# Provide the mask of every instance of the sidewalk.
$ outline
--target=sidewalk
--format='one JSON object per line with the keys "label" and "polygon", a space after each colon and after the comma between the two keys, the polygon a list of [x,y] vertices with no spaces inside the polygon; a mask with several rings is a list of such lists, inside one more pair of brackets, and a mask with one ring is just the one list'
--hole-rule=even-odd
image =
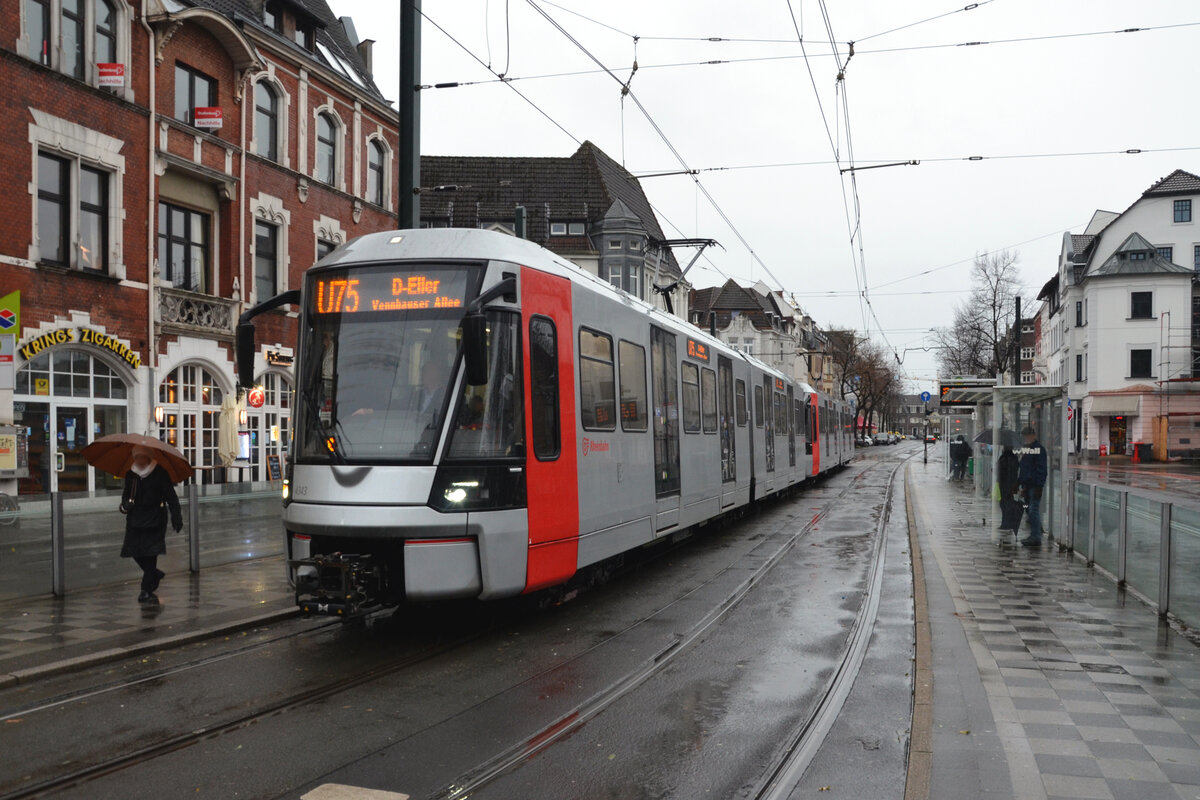
{"label": "sidewalk", "polygon": [[48,595],[0,603],[0,689],[93,664],[171,647],[297,614],[294,598],[285,578],[283,556],[279,556],[207,568],[198,573],[169,572],[157,592],[162,604],[147,607],[136,602],[139,587],[137,580],[95,588],[81,589],[58,598]]}
{"label": "sidewalk", "polygon": [[1039,549],[1018,547],[1012,536],[993,544],[990,527],[980,523],[992,514],[991,500],[974,497],[970,485],[946,482],[941,462],[907,466],[907,497],[914,513],[927,594],[933,677],[930,798],[1073,798],[1200,799],[1200,647],[1160,620],[1155,612],[1049,540]]}

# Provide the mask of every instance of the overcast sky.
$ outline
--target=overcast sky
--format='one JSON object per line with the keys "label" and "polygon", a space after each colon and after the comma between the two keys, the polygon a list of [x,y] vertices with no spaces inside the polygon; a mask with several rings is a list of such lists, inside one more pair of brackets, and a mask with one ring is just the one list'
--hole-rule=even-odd
{"label": "overcast sky", "polygon": [[[1200,2],[1185,0],[983,0],[967,11],[962,0],[791,0],[608,0],[602,3],[576,0],[423,0],[422,84],[480,82],[474,85],[422,92],[421,151],[429,155],[567,156],[588,139],[636,174],[697,169],[700,187],[685,174],[641,180],[668,236],[716,238],[723,246],[688,274],[698,287],[759,280],[789,293],[822,327],[861,329],[903,358],[902,370],[916,392],[937,385],[934,353],[911,349],[933,343],[928,329],[950,324],[955,306],[966,299],[974,255],[1006,248],[1018,254],[1027,309],[1056,267],[1063,232],[1081,232],[1096,209],[1122,211],[1155,181],[1178,168],[1199,173]],[[335,14],[352,16],[361,38],[374,38],[375,79],[389,100],[398,97],[398,2],[330,0]],[[848,166],[912,160],[921,164],[857,171],[857,215]],[[651,120],[620,90],[636,58],[639,68],[629,88]],[[835,91],[838,59],[845,66],[844,93]],[[555,28],[537,9],[561,25],[579,45]],[[1150,27],[1145,32],[1080,35]],[[841,59],[831,58],[830,29]],[[588,52],[617,77],[603,73]]]}

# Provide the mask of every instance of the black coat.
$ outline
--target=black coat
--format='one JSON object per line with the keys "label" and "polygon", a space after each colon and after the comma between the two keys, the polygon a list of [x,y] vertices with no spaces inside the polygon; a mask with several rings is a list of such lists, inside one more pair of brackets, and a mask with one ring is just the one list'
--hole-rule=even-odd
{"label": "black coat", "polygon": [[180,504],[172,482],[166,470],[158,465],[145,479],[130,471],[125,477],[121,506],[121,510],[126,513],[126,530],[120,557],[155,556],[165,554],[165,535],[168,509],[174,529],[178,531],[183,526]]}
{"label": "black coat", "polygon": [[1013,453],[1008,451],[1000,456],[997,463],[996,474],[997,483],[1003,497],[1012,497],[1018,489],[1019,458]]}

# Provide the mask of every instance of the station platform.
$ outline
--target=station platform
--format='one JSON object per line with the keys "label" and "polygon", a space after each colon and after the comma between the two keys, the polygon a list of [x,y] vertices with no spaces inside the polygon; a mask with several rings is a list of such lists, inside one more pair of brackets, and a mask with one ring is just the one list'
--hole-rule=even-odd
{"label": "station platform", "polygon": [[947,482],[943,462],[913,460],[907,468],[906,485],[911,537],[916,541],[926,609],[917,601],[918,644],[926,624],[927,647],[918,646],[917,683],[908,788],[928,787],[906,797],[953,798],[1094,798],[1106,800],[1197,800],[1200,791],[1200,639],[1160,619],[1155,610],[1047,538],[1040,548],[1021,547],[1012,534],[993,542],[990,521],[996,503],[975,496],[971,483]]}
{"label": "station platform", "polygon": [[[895,794],[909,800],[975,798],[1068,798],[1200,800],[1200,639],[1161,620],[1155,611],[1049,540],[1039,549],[1021,548],[1012,536],[998,543],[991,541],[989,500],[975,497],[969,485],[945,481],[945,465],[935,457],[923,465],[919,454],[902,470],[916,577],[918,653],[908,783]],[[118,659],[157,651],[297,615],[280,556],[207,569],[198,574],[169,573],[159,589],[160,606],[138,606],[136,581],[68,593],[65,598],[41,597],[0,603],[0,689]]]}

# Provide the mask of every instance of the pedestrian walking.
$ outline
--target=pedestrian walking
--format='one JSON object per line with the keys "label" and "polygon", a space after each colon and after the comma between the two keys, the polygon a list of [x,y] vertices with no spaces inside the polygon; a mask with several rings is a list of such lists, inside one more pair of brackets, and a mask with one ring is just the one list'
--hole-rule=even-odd
{"label": "pedestrian walking", "polygon": [[138,603],[155,604],[159,602],[155,592],[165,573],[157,568],[157,557],[166,553],[165,534],[169,511],[171,524],[177,533],[182,527],[181,509],[173,483],[166,469],[156,461],[153,453],[148,448],[134,447],[131,470],[125,476],[120,511],[126,515],[126,530],[120,556],[133,559],[143,571]]}
{"label": "pedestrian walking", "polygon": [[1020,541],[1023,546],[1040,547],[1042,538],[1042,529],[1040,505],[1048,473],[1047,456],[1045,449],[1038,440],[1035,430],[1027,425],[1022,431],[1024,445],[1021,450],[1018,474],[1018,479],[1023,496],[1030,525],[1030,536]]}
{"label": "pedestrian walking", "polygon": [[996,480],[1000,498],[1001,520],[999,527],[1001,531],[1011,531],[1014,535],[1018,531],[1024,509],[1017,496],[1019,489],[1019,460],[1011,446],[1006,444],[996,466]]}

